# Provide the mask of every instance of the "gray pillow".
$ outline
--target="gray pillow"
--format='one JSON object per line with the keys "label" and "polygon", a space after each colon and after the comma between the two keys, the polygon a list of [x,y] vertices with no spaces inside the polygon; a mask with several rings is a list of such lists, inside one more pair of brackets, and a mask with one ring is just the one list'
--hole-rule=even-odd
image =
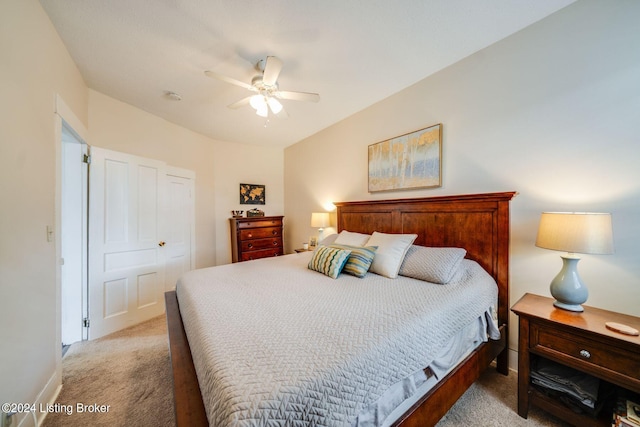
{"label": "gray pillow", "polygon": [[448,284],[454,276],[466,254],[466,250],[461,248],[443,247],[427,247],[412,245],[407,252],[398,274],[404,276],[426,281],[439,284]]}

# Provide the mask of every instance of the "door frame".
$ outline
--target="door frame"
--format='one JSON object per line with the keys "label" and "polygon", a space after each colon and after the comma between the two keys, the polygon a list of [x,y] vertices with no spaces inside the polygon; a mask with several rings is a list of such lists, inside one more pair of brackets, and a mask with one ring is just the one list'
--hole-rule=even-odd
{"label": "door frame", "polygon": [[61,248],[61,340],[63,345],[68,345],[87,338],[87,330],[84,326],[82,320],[87,316],[87,295],[86,290],[88,275],[88,253],[88,164],[86,160],[89,153],[89,146],[63,120],[62,133],[62,152],[61,215],[60,213],[61,227],[59,237]]}
{"label": "door frame", "polygon": [[[61,347],[62,341],[62,307],[61,303],[62,293],[62,271],[61,267],[62,253],[61,239],[62,225],[61,217],[62,211],[62,168],[63,164],[62,157],[62,132],[63,126],[71,130],[82,141],[88,144],[88,131],[84,124],[64,101],[60,95],[56,93],[54,103],[54,128],[55,150],[55,222],[52,230],[46,230],[48,239],[54,242],[55,248],[55,306],[56,318],[54,348],[56,370],[54,376],[54,380],[49,382],[46,389],[42,391],[41,396],[54,396],[58,391],[58,387],[61,383],[62,373],[62,351]],[[45,401],[49,401],[48,397]]]}

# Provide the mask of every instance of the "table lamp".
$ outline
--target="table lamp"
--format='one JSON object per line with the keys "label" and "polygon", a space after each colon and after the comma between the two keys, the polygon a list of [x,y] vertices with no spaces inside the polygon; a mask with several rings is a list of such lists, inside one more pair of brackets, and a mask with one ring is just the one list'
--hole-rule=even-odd
{"label": "table lamp", "polygon": [[609,213],[548,212],[547,212],[542,212],[537,237],[535,245],[542,248],[568,252],[562,256],[563,266],[561,270],[551,283],[550,288],[551,294],[555,299],[554,306],[570,311],[581,312],[585,309],[580,305],[587,301],[588,295],[587,288],[578,275],[577,264],[580,258],[577,254],[613,254],[613,243],[611,217]]}
{"label": "table lamp", "polygon": [[330,226],[330,220],[329,213],[325,212],[323,213],[312,213],[311,220],[311,227],[318,228],[319,233],[318,236],[318,244],[323,238],[323,228]]}

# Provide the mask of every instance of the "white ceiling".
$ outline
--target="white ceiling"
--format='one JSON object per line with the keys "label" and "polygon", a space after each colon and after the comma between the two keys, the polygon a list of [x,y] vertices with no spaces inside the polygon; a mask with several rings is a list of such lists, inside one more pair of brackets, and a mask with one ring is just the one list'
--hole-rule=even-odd
{"label": "white ceiling", "polygon": [[[90,88],[217,140],[276,146],[291,145],[395,93],[445,67],[549,15],[576,0],[180,0],[40,0]],[[280,89],[320,93],[320,103],[281,101],[290,115],[288,119],[270,118],[268,123],[249,107],[231,111],[226,106],[248,95],[248,90],[205,76],[204,71],[209,70],[249,83],[256,73],[253,66],[268,55],[278,56],[285,63],[278,81]],[[165,95],[168,90],[181,94],[182,101],[172,101]]]}

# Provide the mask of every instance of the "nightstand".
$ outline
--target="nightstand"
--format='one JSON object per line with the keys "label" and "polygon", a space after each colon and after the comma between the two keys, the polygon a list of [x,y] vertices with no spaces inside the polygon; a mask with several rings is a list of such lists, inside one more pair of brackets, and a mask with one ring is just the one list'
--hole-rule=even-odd
{"label": "nightstand", "polygon": [[538,356],[578,370],[633,392],[640,393],[640,337],[621,334],[607,329],[604,322],[618,322],[640,330],[640,318],[586,306],[581,313],[558,309],[553,306],[553,299],[526,293],[511,309],[519,318],[518,373],[518,413],[522,418],[527,418],[529,406],[534,405],[576,426],[609,426],[611,422],[611,414],[604,414],[598,419],[575,413],[560,402],[547,396],[531,385],[530,378],[531,361]]}

